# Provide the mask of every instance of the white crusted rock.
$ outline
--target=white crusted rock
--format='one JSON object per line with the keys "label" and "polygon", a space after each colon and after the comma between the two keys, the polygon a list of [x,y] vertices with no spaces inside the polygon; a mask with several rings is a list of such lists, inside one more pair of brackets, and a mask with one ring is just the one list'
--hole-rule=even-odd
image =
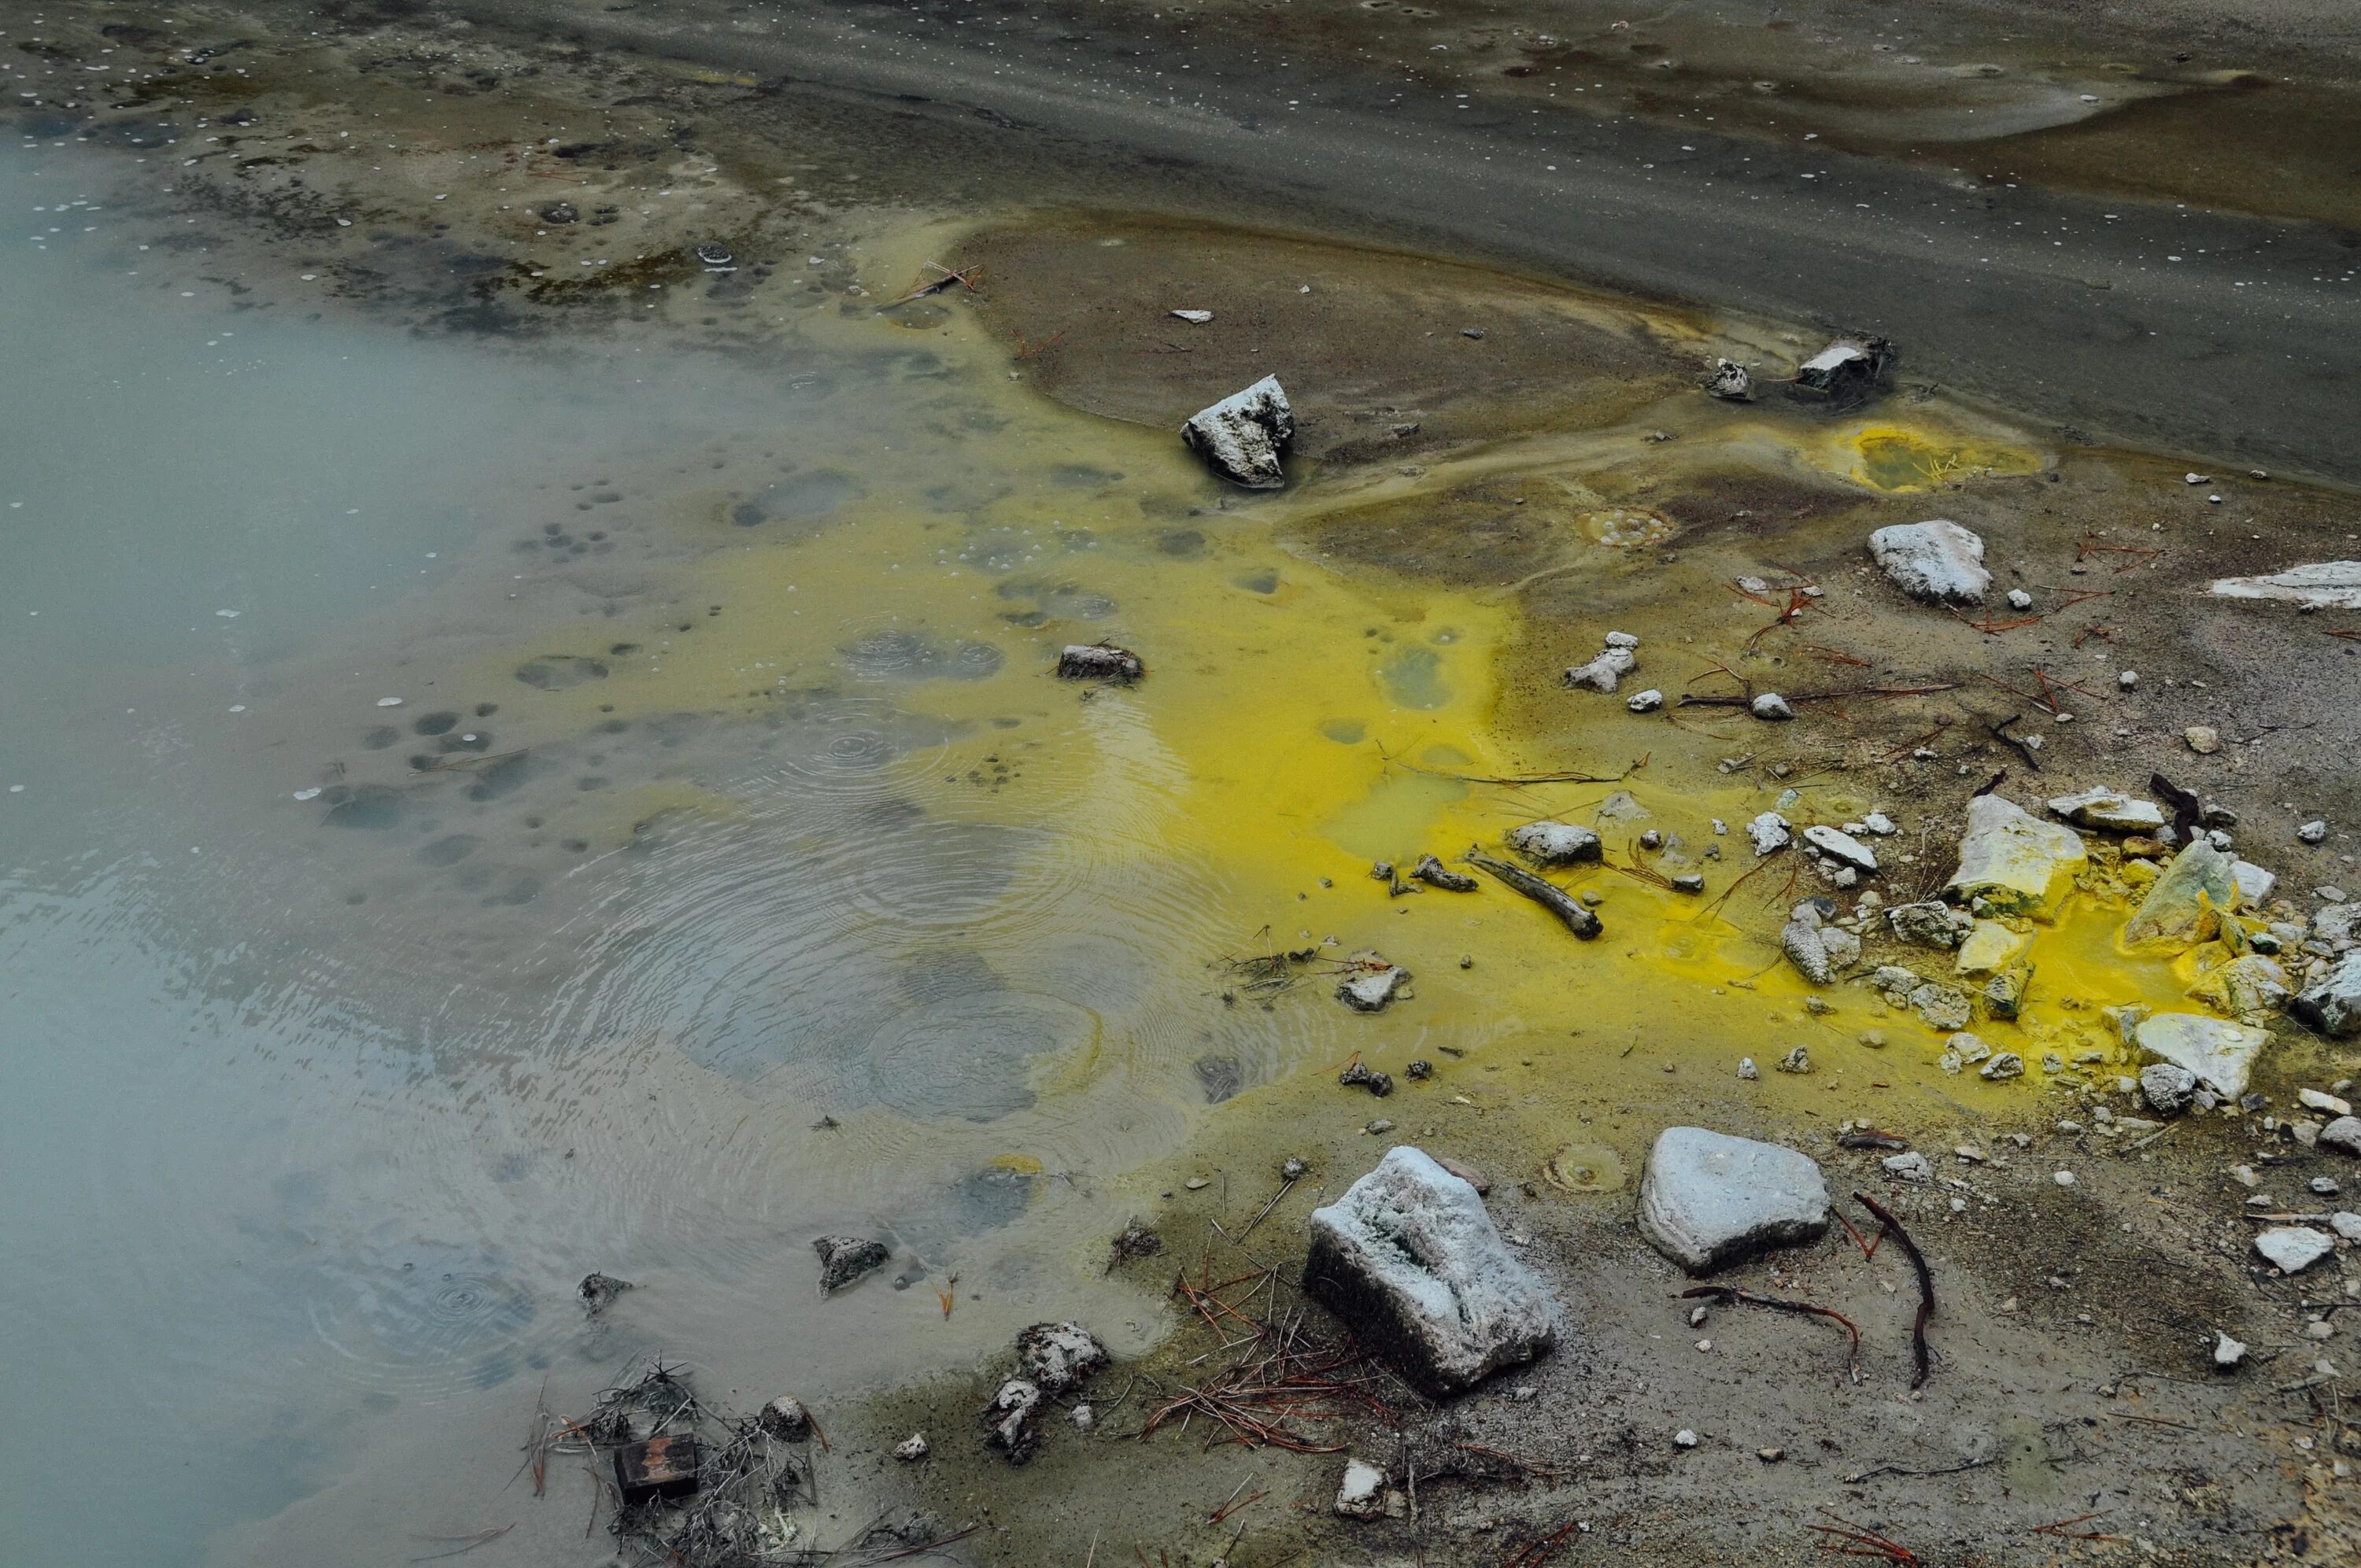
{"label": "white crusted rock", "polygon": [[2316,981],[2307,986],[2289,1003],[2289,1012],[2308,1026],[2334,1039],[2361,1036],[2361,948],[2344,955]]}
{"label": "white crusted rock", "polygon": [[2209,590],[2214,596],[2287,602],[2309,609],[2361,609],[2361,561],[2339,561],[2301,565],[2276,574],[2215,580]]}
{"label": "white crusted rock", "polygon": [[1815,825],[1802,829],[1803,838],[1811,846],[1841,863],[1866,873],[1874,873],[1879,868],[1875,854],[1870,848],[1850,834],[1829,826]]}
{"label": "white crusted rock", "polygon": [[1412,1382],[1437,1398],[1470,1387],[1500,1368],[1530,1361],[1555,1343],[1557,1310],[1540,1280],[1504,1244],[1474,1188],[1414,1146],[1398,1146],[1333,1203],[1312,1212],[1307,1288]]}
{"label": "white crusted rock", "polygon": [[2158,804],[2132,796],[2111,788],[2099,787],[2075,795],[2051,798],[2047,802],[2049,811],[2081,827],[2128,833],[2147,833],[2165,825],[2167,819]]}
{"label": "white crusted rock", "polygon": [[1750,821],[1745,829],[1757,857],[1767,855],[1785,846],[1791,841],[1792,830],[1787,819],[1775,811],[1765,811]]}
{"label": "white crusted rock", "polygon": [[1200,411],[1182,425],[1183,439],[1220,477],[1248,488],[1278,488],[1285,483],[1279,455],[1294,433],[1294,421],[1285,392],[1275,376],[1267,376],[1256,383]]}
{"label": "white crusted rock", "polygon": [[2334,1251],[2333,1237],[2305,1226],[2275,1226],[2265,1229],[2254,1238],[2255,1250],[2286,1275],[2298,1274]]}
{"label": "white crusted rock", "polygon": [[2323,1128],[2317,1138],[2318,1145],[2351,1156],[2361,1157],[2361,1117],[2347,1115],[2334,1119]]}
{"label": "white crusted rock", "polygon": [[1035,1323],[1019,1332],[1015,1343],[1020,1374],[1054,1398],[1072,1390],[1108,1365],[1110,1356],[1097,1338],[1080,1322],[1065,1321]]}
{"label": "white crusted rock", "polygon": [[1966,606],[1982,604],[1993,576],[1983,565],[1984,544],[1980,536],[1952,521],[1938,519],[1916,523],[1888,525],[1872,533],[1869,547],[1879,566],[1905,593],[1924,602]]}
{"label": "white crusted rock", "polygon": [[2164,1116],[2176,1115],[2187,1108],[2196,1091],[2198,1080],[2195,1073],[2175,1063],[2159,1061],[2144,1067],[2138,1076],[2139,1091],[2149,1107]]}
{"label": "white crusted rock", "polygon": [[1528,823],[1511,830],[1508,836],[1509,845],[1522,856],[1539,865],[1551,866],[1602,861],[1603,844],[1598,833],[1586,827],[1549,820]]}
{"label": "white crusted rock", "polygon": [[1638,1225],[1644,1238],[1691,1273],[1706,1273],[1772,1247],[1814,1240],[1827,1231],[1828,1198],[1817,1163],[1795,1150],[1696,1127],[1672,1127],[1661,1134],[1651,1151],[1638,1202]]}
{"label": "white crusted rock", "polygon": [[1974,932],[1977,923],[1971,916],[1935,900],[1897,905],[1887,912],[1887,920],[1897,939],[1930,947],[1957,949]]}
{"label": "white crusted rock", "polygon": [[1947,888],[1981,913],[1991,915],[2022,914],[2046,919],[2070,891],[2087,861],[2081,839],[2070,828],[2033,817],[1997,794],[1971,798],[1959,852],[1960,863]]}
{"label": "white crusted rock", "polygon": [[2205,1085],[2231,1100],[2244,1093],[2254,1060],[2269,1039],[2264,1030],[2198,1014],[2161,1012],[2138,1023],[2134,1035],[2139,1050],[2188,1070]]}
{"label": "white crusted rock", "polygon": [[1333,1505],[1333,1511],[1342,1517],[1359,1519],[1382,1518],[1386,1510],[1386,1472],[1359,1459],[1350,1459],[1347,1464]]}

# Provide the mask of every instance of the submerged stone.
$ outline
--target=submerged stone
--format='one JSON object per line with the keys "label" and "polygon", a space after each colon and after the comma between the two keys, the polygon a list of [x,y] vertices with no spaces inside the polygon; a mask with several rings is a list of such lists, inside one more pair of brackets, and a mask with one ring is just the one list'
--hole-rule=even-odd
{"label": "submerged stone", "polygon": [[1598,834],[1585,826],[1545,820],[1523,825],[1509,832],[1508,842],[1517,852],[1538,865],[1552,866],[1588,861],[1595,862],[1603,860],[1603,845]]}
{"label": "submerged stone", "polygon": [[1394,1147],[1334,1202],[1312,1212],[1307,1288],[1412,1382],[1435,1398],[1464,1390],[1504,1367],[1530,1361],[1554,1345],[1558,1330],[1556,1310],[1537,1276],[1503,1243],[1474,1187],[1412,1146]]}
{"label": "submerged stone", "polygon": [[1637,1219],[1642,1234],[1661,1252],[1691,1273],[1707,1273],[1769,1248],[1814,1240],[1827,1231],[1828,1198],[1818,1165],[1799,1151],[1697,1127],[1672,1127],[1661,1134],[1652,1149],[1639,1198]]}
{"label": "submerged stone", "polygon": [[2022,914],[2047,920],[2070,890],[2087,860],[2081,839],[2069,828],[2038,819],[1998,795],[1986,795],[1970,801],[1967,826],[1960,846],[1960,865],[1946,887],[1981,914],[1994,915]]}

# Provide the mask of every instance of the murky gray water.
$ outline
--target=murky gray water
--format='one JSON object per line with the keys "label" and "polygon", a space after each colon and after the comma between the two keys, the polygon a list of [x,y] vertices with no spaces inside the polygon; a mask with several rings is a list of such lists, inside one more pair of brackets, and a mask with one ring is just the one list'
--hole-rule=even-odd
{"label": "murky gray water", "polygon": [[[1031,1317],[1042,1245],[1115,1228],[1092,1175],[1173,1138],[1189,1109],[1268,1071],[1290,1026],[1264,1020],[1228,1037],[1177,1018],[1231,934],[1201,905],[1215,876],[1184,850],[1143,861],[1178,767],[1119,699],[1085,707],[1041,678],[1046,648],[1125,623],[1075,553],[1168,571],[1140,518],[1180,510],[1171,494],[1094,501],[1127,461],[989,412],[955,345],[884,325],[852,342],[789,329],[778,355],[729,358],[642,335],[538,347],[409,336],[152,244],[166,222],[70,148],[0,151],[0,1320],[10,1324],[0,1487],[15,1561],[117,1564],[408,1559],[411,1535],[486,1529],[537,1384],[582,1389],[636,1351],[672,1349],[748,1395],[828,1389],[971,1356]],[[854,1302],[818,1300],[809,1237],[835,1227],[888,1235],[897,1261]],[[782,567],[731,553],[841,533],[843,509],[894,497],[894,532]],[[1102,536],[993,509],[1023,468],[1060,513],[1099,507]],[[570,1289],[594,1266],[641,1284],[607,1321],[587,1324]],[[956,1268],[969,1294],[946,1325],[928,1288]],[[1189,570],[1223,584],[1243,568],[1219,545]],[[990,806],[1028,768],[1036,793],[1022,813]]]}

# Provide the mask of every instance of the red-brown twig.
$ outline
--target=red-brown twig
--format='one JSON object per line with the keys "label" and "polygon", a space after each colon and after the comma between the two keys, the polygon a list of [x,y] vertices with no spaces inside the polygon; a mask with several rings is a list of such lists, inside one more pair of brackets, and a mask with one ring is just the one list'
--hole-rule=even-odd
{"label": "red-brown twig", "polygon": [[1502,1568],[1540,1568],[1559,1554],[1570,1540],[1581,1528],[1580,1521],[1569,1521],[1549,1535],[1532,1542],[1503,1560]]}
{"label": "red-brown twig", "polygon": [[1895,1216],[1868,1194],[1856,1190],[1853,1197],[1873,1214],[1902,1246],[1915,1267],[1920,1288],[1920,1300],[1914,1322],[1913,1342],[1915,1371],[1912,1388],[1922,1387],[1929,1376],[1929,1352],[1925,1327],[1937,1307],[1930,1269],[1919,1247]]}
{"label": "red-brown twig", "polygon": [[2101,1510],[2032,1528],[2029,1533],[2051,1535],[2070,1540],[2088,1541],[2110,1543],[2127,1543],[2127,1538],[2094,1530],[2075,1530],[2069,1528],[2102,1517],[2112,1510]]}
{"label": "red-brown twig", "polygon": [[2161,555],[2162,548],[2099,543],[2086,539],[2077,543],[2076,560],[2081,561],[2098,554],[2120,554],[2138,557],[2115,570],[2117,575],[2130,571]]}
{"label": "red-brown twig", "polygon": [[1820,1550],[1844,1555],[1868,1556],[1914,1568],[1921,1562],[1915,1554],[1900,1544],[1832,1513],[1827,1516],[1838,1521],[1836,1525],[1806,1525],[1805,1529],[1823,1535]]}
{"label": "red-brown twig", "polygon": [[1802,650],[1815,654],[1828,662],[1865,668],[1870,667],[1872,662],[1840,651],[1817,644],[1804,644]]}
{"label": "red-brown twig", "polygon": [[1862,1252],[1865,1259],[1873,1259],[1874,1254],[1883,1238],[1885,1233],[1882,1232],[1875,1240],[1867,1239],[1839,1210],[1831,1208],[1831,1212]]}
{"label": "red-brown twig", "polygon": [[1700,1286],[1681,1292],[1682,1299],[1710,1296],[1722,1305],[1747,1304],[1794,1313],[1813,1315],[1829,1319],[1843,1327],[1851,1339],[1848,1360],[1848,1375],[1858,1380],[1861,1337],[1859,1328],[1848,1318],[1833,1310],[1806,1302],[1776,1298],[1727,1286]]}

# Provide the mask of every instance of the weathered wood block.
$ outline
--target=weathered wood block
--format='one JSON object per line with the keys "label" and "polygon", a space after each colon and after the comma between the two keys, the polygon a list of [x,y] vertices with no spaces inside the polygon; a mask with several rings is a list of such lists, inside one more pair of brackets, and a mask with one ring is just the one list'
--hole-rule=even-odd
{"label": "weathered wood block", "polygon": [[697,1441],[693,1435],[663,1435],[617,1449],[614,1459],[617,1480],[624,1503],[633,1506],[658,1498],[675,1498],[694,1493],[698,1488],[700,1456]]}

